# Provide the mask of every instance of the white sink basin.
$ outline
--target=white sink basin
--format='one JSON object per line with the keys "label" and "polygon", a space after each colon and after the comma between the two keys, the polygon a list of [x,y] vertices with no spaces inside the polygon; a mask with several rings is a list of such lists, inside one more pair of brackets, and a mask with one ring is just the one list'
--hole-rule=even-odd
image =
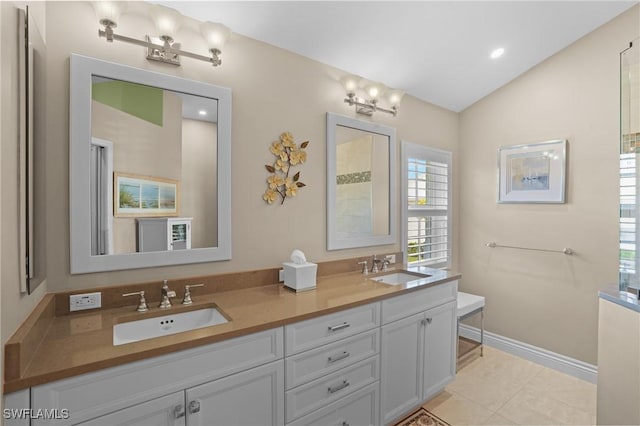
{"label": "white sink basin", "polygon": [[401,285],[416,282],[416,284],[422,284],[418,282],[431,276],[427,274],[411,273],[403,271],[401,272],[395,272],[372,278],[371,279],[375,281],[380,282],[391,285]]}
{"label": "white sink basin", "polygon": [[113,345],[115,346],[139,341],[178,333],[221,324],[229,322],[215,307],[210,307],[202,309],[160,316],[116,324],[113,329]]}

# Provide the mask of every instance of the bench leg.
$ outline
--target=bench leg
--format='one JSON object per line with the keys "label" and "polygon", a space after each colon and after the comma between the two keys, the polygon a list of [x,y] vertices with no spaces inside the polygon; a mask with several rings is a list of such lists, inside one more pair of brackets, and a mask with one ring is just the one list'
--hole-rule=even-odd
{"label": "bench leg", "polygon": [[484,310],[482,309],[480,313],[481,313],[481,327],[480,352],[480,356],[483,357],[483,353],[484,331]]}

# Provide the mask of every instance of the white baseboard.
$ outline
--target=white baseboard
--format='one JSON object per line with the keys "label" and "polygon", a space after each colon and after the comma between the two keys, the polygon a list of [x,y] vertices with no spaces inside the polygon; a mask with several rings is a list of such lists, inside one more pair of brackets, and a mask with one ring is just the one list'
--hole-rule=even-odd
{"label": "white baseboard", "polygon": [[[484,343],[487,345],[547,367],[592,383],[597,383],[597,366],[550,351],[496,334],[485,330],[484,335]],[[475,341],[480,341],[480,329],[463,324],[460,324],[459,335]]]}

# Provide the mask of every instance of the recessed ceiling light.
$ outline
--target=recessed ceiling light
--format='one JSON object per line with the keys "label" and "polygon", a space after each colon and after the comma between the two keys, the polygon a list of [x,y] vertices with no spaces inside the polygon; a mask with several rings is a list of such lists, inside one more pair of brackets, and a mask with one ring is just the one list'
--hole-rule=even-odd
{"label": "recessed ceiling light", "polygon": [[199,115],[203,116],[207,115],[207,114],[206,110],[199,110]]}
{"label": "recessed ceiling light", "polygon": [[504,48],[497,48],[491,52],[490,56],[492,59],[496,59],[500,57],[504,54],[505,51]]}

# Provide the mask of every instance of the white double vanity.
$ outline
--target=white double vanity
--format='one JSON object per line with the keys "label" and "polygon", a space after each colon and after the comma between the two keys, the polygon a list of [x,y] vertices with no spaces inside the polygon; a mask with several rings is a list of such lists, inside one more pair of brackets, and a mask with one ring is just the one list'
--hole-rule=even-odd
{"label": "white double vanity", "polygon": [[[282,325],[201,346],[127,363],[34,386],[6,395],[7,408],[31,408],[31,425],[142,425],[323,425],[330,424],[355,425],[376,425],[393,423],[439,392],[454,378],[456,353],[456,308],[457,276],[440,279],[416,288],[386,285],[354,274],[347,274],[354,283],[345,287],[346,277],[335,280],[330,276],[320,280],[317,295],[297,295],[286,290],[276,298],[297,300],[329,297],[337,306],[327,309],[332,313],[316,316],[312,312],[302,315],[311,318],[300,321],[279,316]],[[350,293],[363,286],[369,289],[371,302],[365,299],[356,304]],[[208,295],[234,320],[233,308],[225,308],[223,293]],[[68,352],[49,355],[75,357],[72,346]],[[8,425],[28,425],[28,421],[9,420]],[[266,298],[263,309],[278,309]],[[340,308],[338,293],[343,294],[345,308]],[[129,355],[133,360],[138,356],[133,352]],[[168,336],[153,340],[172,339]]]}

